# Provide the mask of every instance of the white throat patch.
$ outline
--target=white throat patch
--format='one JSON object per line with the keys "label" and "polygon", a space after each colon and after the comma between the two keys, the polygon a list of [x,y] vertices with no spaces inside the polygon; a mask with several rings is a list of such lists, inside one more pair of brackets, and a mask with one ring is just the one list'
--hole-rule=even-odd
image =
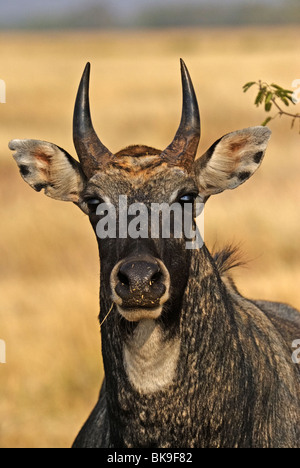
{"label": "white throat patch", "polygon": [[133,337],[124,346],[124,366],[130,382],[136,390],[142,393],[152,393],[163,389],[173,383],[176,372],[180,349],[180,342],[179,338],[165,341],[160,327],[155,321],[146,319],[141,321],[133,333]]}

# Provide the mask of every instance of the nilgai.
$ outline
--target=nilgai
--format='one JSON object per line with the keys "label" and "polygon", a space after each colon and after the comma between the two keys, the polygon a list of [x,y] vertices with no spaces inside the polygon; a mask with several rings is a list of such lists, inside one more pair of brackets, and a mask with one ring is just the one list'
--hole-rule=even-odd
{"label": "nilgai", "polygon": [[[240,294],[228,271],[239,262],[232,250],[225,249],[212,256],[203,242],[188,249],[186,231],[181,236],[175,235],[176,221],[175,210],[170,210],[170,236],[163,236],[161,226],[154,226],[144,217],[145,230],[129,208],[134,204],[147,209],[150,217],[151,206],[181,206],[183,212],[193,210],[191,233],[196,231],[196,205],[204,204],[209,197],[228,189],[234,189],[247,180],[261,164],[271,132],[266,127],[252,127],[230,133],[217,140],[201,158],[195,159],[200,136],[200,120],[197,102],[191,79],[185,64],[181,61],[183,101],[181,122],[172,142],[164,151],[145,146],[130,146],[115,154],[111,153],[98,138],[92,124],[89,102],[90,64],[85,67],[76,100],[73,125],[74,142],[80,163],[61,148],[51,143],[35,140],[12,140],[9,144],[24,180],[37,191],[44,190],[49,197],[75,203],[88,215],[98,242],[100,262],[100,317],[105,378],[97,404],[74,442],[74,447],[140,447],[155,448],[234,447],[300,447],[299,367],[292,359],[292,343],[300,337],[300,316],[298,311],[286,305],[272,302],[249,300]],[[124,229],[124,223],[136,222],[136,232],[144,234],[130,236]],[[110,205],[117,218],[112,220],[108,215]],[[127,203],[126,211],[119,202],[121,196]],[[107,235],[100,235],[106,225]]]}

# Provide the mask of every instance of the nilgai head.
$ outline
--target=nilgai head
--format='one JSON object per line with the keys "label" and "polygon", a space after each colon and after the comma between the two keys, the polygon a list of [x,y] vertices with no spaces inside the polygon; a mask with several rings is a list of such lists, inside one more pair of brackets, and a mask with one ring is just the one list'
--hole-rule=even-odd
{"label": "nilgai head", "polygon": [[[200,138],[200,119],[197,101],[191,79],[185,64],[181,60],[181,70],[183,97],[181,122],[173,140],[164,151],[145,146],[131,146],[113,154],[99,139],[92,125],[89,101],[89,87],[90,63],[86,66],[80,84],[75,105],[73,125],[74,142],[79,162],[72,158],[66,151],[52,143],[35,140],[12,140],[9,144],[24,180],[37,191],[44,189],[47,196],[60,200],[74,202],[88,216],[97,236],[101,263],[101,286],[116,305],[120,315],[132,322],[147,319],[167,318],[171,311],[180,310],[180,302],[187,282],[193,249],[187,248],[188,232],[195,233],[196,204],[205,203],[208,198],[227,189],[234,189],[248,179],[260,166],[270,135],[270,130],[264,127],[252,127],[230,133],[217,140],[201,158],[195,159]],[[168,230],[163,225],[167,213],[170,223]]]}

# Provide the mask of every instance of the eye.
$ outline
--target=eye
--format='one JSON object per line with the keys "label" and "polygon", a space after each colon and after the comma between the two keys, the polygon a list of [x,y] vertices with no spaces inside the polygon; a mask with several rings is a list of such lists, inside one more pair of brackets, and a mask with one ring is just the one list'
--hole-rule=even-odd
{"label": "eye", "polygon": [[89,199],[86,200],[87,207],[88,205],[89,212],[95,214],[97,210],[97,208],[103,201],[101,199],[93,198],[91,198]]}
{"label": "eye", "polygon": [[183,204],[183,205],[187,203],[193,203],[197,197],[197,194],[193,193],[189,193],[184,195],[179,198],[179,203]]}

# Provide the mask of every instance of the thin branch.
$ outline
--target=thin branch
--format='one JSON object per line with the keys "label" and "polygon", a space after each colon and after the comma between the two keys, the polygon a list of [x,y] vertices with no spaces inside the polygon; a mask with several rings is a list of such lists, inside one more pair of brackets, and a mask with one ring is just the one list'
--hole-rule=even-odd
{"label": "thin branch", "polygon": [[294,114],[287,112],[283,110],[282,109],[277,103],[275,98],[270,99],[278,110],[280,115],[285,115],[294,118],[300,118],[300,114]]}

